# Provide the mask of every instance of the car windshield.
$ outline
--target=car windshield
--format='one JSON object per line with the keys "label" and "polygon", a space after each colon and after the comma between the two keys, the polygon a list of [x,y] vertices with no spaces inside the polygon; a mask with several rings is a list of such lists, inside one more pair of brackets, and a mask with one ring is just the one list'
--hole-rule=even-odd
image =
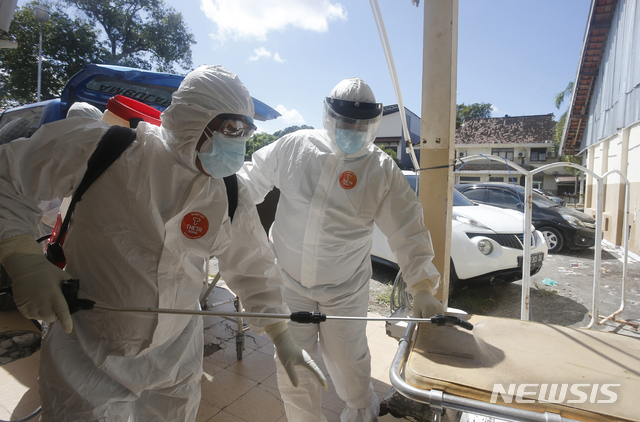
{"label": "car windshield", "polygon": [[[453,206],[475,206],[476,204],[468,199],[463,195],[455,189],[453,191]],[[405,176],[410,185],[412,190],[416,193],[416,186],[417,176],[414,174],[406,174],[405,172]]]}
{"label": "car windshield", "polygon": [[[532,193],[532,199],[533,203],[542,208],[558,207],[559,205],[542,195],[534,191]],[[518,189],[518,191],[522,199],[524,196],[524,189]]]}
{"label": "car windshield", "polygon": [[453,193],[454,195],[453,202],[453,206],[475,206],[476,204],[472,202],[461,194],[461,193],[454,189]]}

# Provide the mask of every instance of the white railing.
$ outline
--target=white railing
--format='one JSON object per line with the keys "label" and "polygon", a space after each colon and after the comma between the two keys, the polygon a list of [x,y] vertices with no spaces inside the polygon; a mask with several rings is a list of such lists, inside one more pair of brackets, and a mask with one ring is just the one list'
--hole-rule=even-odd
{"label": "white railing", "polygon": [[[612,170],[601,176],[578,164],[566,162],[558,162],[539,167],[528,171],[515,163],[498,156],[484,155],[475,155],[457,159],[455,164],[481,160],[492,160],[507,164],[525,177],[525,198],[524,215],[525,223],[523,239],[531,239],[532,209],[532,183],[534,175],[553,168],[564,167],[572,167],[591,175],[597,182],[595,239],[593,291],[591,320],[587,327],[591,329],[595,325],[601,325],[608,321],[613,320],[623,311],[626,305],[626,296],[627,274],[629,227],[628,223],[630,188],[630,183],[626,176],[618,170]],[[605,317],[600,317],[599,312],[601,274],[602,226],[602,218],[604,194],[604,183],[606,178],[613,174],[619,175],[625,186],[623,260],[621,305],[617,311]],[[522,270],[521,320],[529,320],[530,312],[530,264],[531,242],[523,241],[524,252]]]}

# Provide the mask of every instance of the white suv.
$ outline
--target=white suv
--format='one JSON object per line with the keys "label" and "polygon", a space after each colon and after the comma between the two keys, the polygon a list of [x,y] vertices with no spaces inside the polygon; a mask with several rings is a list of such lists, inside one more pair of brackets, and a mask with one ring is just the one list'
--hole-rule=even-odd
{"label": "white suv", "polygon": [[[509,282],[520,280],[522,275],[524,219],[522,213],[474,203],[454,189],[451,253],[450,291],[461,281],[466,282],[488,281]],[[375,225],[371,255],[374,261],[397,267],[397,261],[388,244],[386,236]],[[532,227],[531,246],[531,275],[538,273],[547,255],[547,246],[543,236]],[[418,179],[414,171],[403,171],[414,191]],[[430,221],[426,221],[428,227]]]}

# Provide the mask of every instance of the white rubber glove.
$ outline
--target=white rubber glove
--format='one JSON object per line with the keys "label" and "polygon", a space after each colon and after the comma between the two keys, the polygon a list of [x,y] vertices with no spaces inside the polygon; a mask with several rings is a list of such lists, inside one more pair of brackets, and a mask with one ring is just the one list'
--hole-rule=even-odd
{"label": "white rubber glove", "polygon": [[413,296],[413,316],[416,318],[430,318],[436,314],[444,312],[444,308],[441,302],[436,299],[429,291],[425,290],[420,290]]}
{"label": "white rubber glove", "polygon": [[309,371],[313,374],[324,389],[328,392],[328,385],[325,377],[315,362],[306,351],[299,347],[294,341],[285,321],[282,321],[265,327],[265,331],[272,341],[276,350],[276,355],[284,367],[294,387],[298,387],[298,377],[294,366],[301,366]]}
{"label": "white rubber glove", "polygon": [[61,281],[71,279],[70,275],[48,261],[31,235],[24,235],[0,241],[0,259],[11,278],[13,283],[12,287],[14,299],[18,308],[26,318],[40,320],[51,323],[59,319],[64,331],[70,333],[73,327],[72,320],[69,309],[61,289]]}

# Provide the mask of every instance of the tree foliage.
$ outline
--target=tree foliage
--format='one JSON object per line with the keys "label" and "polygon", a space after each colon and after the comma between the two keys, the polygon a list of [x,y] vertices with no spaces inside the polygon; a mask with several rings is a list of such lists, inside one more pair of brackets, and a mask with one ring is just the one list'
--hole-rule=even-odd
{"label": "tree foliage", "polygon": [[[566,110],[559,119],[554,128],[552,143],[552,146],[556,155],[560,153],[559,152],[565,125],[568,117],[568,110]],[[573,93],[574,83],[572,80],[563,91],[555,95],[554,102],[556,108],[560,109],[565,99],[570,98]],[[581,165],[582,161],[579,156],[572,155],[561,155],[560,160],[564,162],[569,162]],[[578,175],[580,171],[572,167],[566,167],[567,174]]]}
{"label": "tree foliage", "polygon": [[172,73],[177,73],[173,66],[177,65],[188,71],[192,66],[191,45],[196,43],[194,37],[183,20],[182,14],[165,5],[163,0],[64,0],[68,4],[73,6],[85,14],[90,21],[98,23],[105,32],[109,51],[106,63]]}
{"label": "tree foliage", "polygon": [[384,148],[383,151],[384,152],[392,158],[397,165],[399,165],[399,160],[398,160],[396,152],[393,149],[389,148]]}
{"label": "tree foliage", "polygon": [[250,160],[253,153],[263,147],[273,142],[277,139],[274,135],[268,134],[264,132],[259,132],[261,133],[256,133],[247,141],[246,145],[245,160]]}
{"label": "tree foliage", "polygon": [[456,110],[456,129],[460,127],[466,120],[472,119],[483,118],[487,118],[491,117],[492,109],[492,104],[488,103],[475,103],[467,105],[463,103],[457,105]]}
{"label": "tree foliage", "polygon": [[313,127],[305,125],[300,126],[291,126],[286,128],[282,130],[277,131],[272,134],[268,134],[264,132],[256,133],[247,141],[246,146],[245,160],[250,160],[253,153],[259,149],[269,144],[286,135],[302,129],[313,129]]}
{"label": "tree foliage", "polygon": [[303,125],[301,126],[291,126],[279,131],[274,132],[273,136],[275,136],[277,140],[281,137],[299,130],[308,129],[315,129],[312,127],[307,125]]}
{"label": "tree foliage", "polygon": [[86,64],[103,61],[107,52],[99,40],[99,34],[89,22],[80,18],[71,19],[57,4],[32,1],[16,10],[11,23],[7,38],[18,43],[18,47],[14,49],[0,49],[0,109],[35,102],[37,95],[37,85],[40,25],[33,14],[33,7],[39,4],[50,9],[49,19],[42,26],[43,35],[41,81],[41,100],[58,97],[66,82]]}

